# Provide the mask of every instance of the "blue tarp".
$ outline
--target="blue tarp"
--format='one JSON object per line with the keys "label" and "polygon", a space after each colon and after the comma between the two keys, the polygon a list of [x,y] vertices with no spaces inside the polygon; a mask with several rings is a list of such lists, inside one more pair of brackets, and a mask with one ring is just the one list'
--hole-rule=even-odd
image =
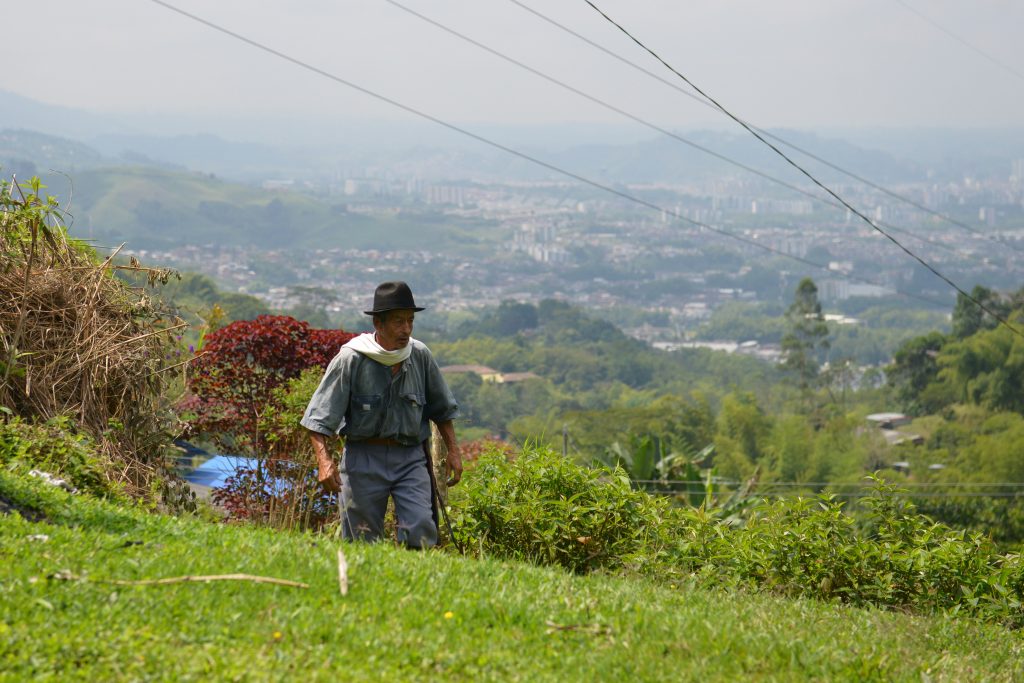
{"label": "blue tarp", "polygon": [[257,460],[239,456],[225,455],[216,455],[198,467],[185,474],[184,478],[189,482],[204,486],[213,487],[223,486],[227,478],[235,474],[237,468],[254,468]]}

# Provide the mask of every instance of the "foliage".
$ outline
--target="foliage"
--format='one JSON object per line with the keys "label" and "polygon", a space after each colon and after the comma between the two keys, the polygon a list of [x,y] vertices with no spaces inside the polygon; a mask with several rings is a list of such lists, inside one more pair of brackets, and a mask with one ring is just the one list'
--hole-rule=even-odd
{"label": "foliage", "polygon": [[577,573],[657,562],[667,548],[673,512],[665,501],[632,489],[628,475],[620,469],[614,471],[582,467],[546,448],[528,446],[511,462],[497,450],[480,457],[472,477],[451,492],[456,534],[465,546],[484,554],[560,566]]}
{"label": "foliage", "polygon": [[810,278],[804,278],[798,285],[793,304],[787,309],[786,316],[788,329],[782,340],[783,361],[782,365],[795,379],[797,385],[803,394],[807,394],[817,386],[822,354],[829,348],[829,330],[824,320],[816,286]]}
{"label": "foliage", "polygon": [[[908,309],[905,303],[893,304],[875,299],[867,306],[855,306],[853,300],[830,302],[829,307],[832,312],[839,312],[856,317],[859,322],[854,325],[831,325],[830,353],[831,357],[850,358],[860,365],[874,365],[887,363],[899,346],[908,340],[936,329],[949,329],[948,313],[934,310],[922,310]],[[787,321],[779,304],[766,301],[753,302],[729,302],[715,308],[709,319],[696,330],[696,338],[706,340],[756,340],[763,344],[779,343],[787,330]]]}
{"label": "foliage", "polygon": [[[1024,414],[1024,337],[1005,327],[1001,327],[980,331],[970,337],[944,345],[939,353],[937,361],[940,368],[938,381],[947,387],[959,401],[983,406],[995,411],[1012,411]],[[1016,316],[1018,326],[1024,319],[1023,314]]]}
{"label": "foliage", "polygon": [[75,489],[99,497],[115,497],[123,494],[123,487],[118,484],[118,475],[115,464],[100,451],[88,434],[78,431],[68,418],[54,418],[43,424],[32,424],[15,417],[5,422],[0,422],[0,465],[8,469],[24,472],[34,469],[40,470],[65,480]]}
{"label": "foliage", "polygon": [[[582,576],[503,561],[467,559],[439,552],[413,553],[385,544],[342,544],[327,537],[156,515],[66,493],[0,472],[0,502],[43,520],[31,523],[15,512],[0,516],[0,680],[162,681],[257,680],[357,681],[442,679],[451,681],[738,680],[1019,680],[1024,673],[1020,635],[972,620],[913,616],[696,587],[692,581],[661,581],[597,574]],[[300,580],[310,587],[302,589],[234,581],[158,586],[117,586],[103,582],[236,573]],[[338,594],[337,549],[347,556],[350,591],[344,598]]]}
{"label": "foliage", "polygon": [[959,292],[952,316],[952,338],[961,340],[971,336],[983,330],[992,329],[999,325],[998,320],[984,310],[982,306],[997,315],[1004,318],[1010,313],[1013,304],[1002,297],[996,292],[984,286],[977,285],[972,289],[970,298]]}
{"label": "foliage", "polygon": [[577,397],[581,394],[596,394],[609,387],[621,386],[665,391],[685,386],[692,390],[699,381],[727,386],[739,384],[748,389],[767,389],[773,378],[773,369],[753,358],[715,354],[701,350],[686,349],[672,353],[657,350],[640,341],[628,337],[612,324],[595,318],[563,302],[545,299],[536,307],[537,327],[511,335],[488,336],[475,325],[462,327],[461,337],[452,342],[433,344],[432,348],[440,364],[483,364],[504,372],[531,371],[550,381],[561,391],[571,393],[579,404],[589,402]]}
{"label": "foliage", "polygon": [[266,450],[252,467],[239,468],[226,481],[224,486],[213,489],[212,500],[226,510],[229,519],[249,521],[281,528],[322,528],[337,512],[336,499],[319,485],[316,465],[307,430],[299,424],[305,409],[322,376],[322,371],[318,366],[303,371],[301,375],[274,389],[259,419],[258,429],[265,439]]}
{"label": "foliage", "polygon": [[[907,411],[917,415],[937,412],[957,402],[982,406],[994,411],[1007,410],[1024,413],[1024,339],[1014,331],[999,323],[964,296],[960,295],[953,313],[953,333],[947,337],[937,332],[906,341],[895,354],[893,363],[887,368],[890,382]],[[971,295],[1019,329],[1024,318],[1024,289],[1006,297],[977,285]]]}
{"label": "foliage", "polygon": [[506,300],[501,302],[497,308],[483,316],[481,320],[473,322],[471,326],[474,334],[490,336],[497,338],[512,336],[518,333],[535,329],[538,325],[538,311],[534,305]]}
{"label": "foliage", "polygon": [[518,454],[518,449],[508,442],[502,440],[491,438],[485,438],[474,440],[460,442],[460,450],[464,463],[467,468],[475,467],[475,463],[485,454],[494,452],[503,454],[508,459],[513,459]]}
{"label": "foliage", "polygon": [[860,517],[848,515],[834,497],[785,499],[764,503],[751,513],[747,525],[724,527],[700,512],[689,512],[687,564],[711,583],[738,581],[743,584],[785,594],[927,612],[940,610],[970,613],[1016,628],[1024,627],[1024,563],[1017,554],[1000,555],[993,544],[981,535],[955,531],[920,514],[896,489],[877,480],[873,490],[859,502],[868,512]]}
{"label": "foliage", "polygon": [[251,321],[237,321],[207,335],[203,350],[193,364],[188,384],[190,394],[180,406],[193,432],[208,435],[222,447],[236,452],[264,455],[268,444],[267,435],[260,430],[260,416],[272,406],[275,389],[300,375],[303,370],[316,367],[324,369],[343,344],[355,335],[339,330],[312,329],[305,323],[286,316],[262,315]]}
{"label": "foliage", "polygon": [[563,428],[568,432],[571,452],[586,461],[602,456],[611,443],[627,443],[630,439],[651,436],[658,440],[662,449],[667,452],[696,452],[714,439],[714,418],[710,405],[702,394],[695,394],[688,400],[678,396],[665,396],[600,410],[574,411],[563,413],[558,421],[546,433],[539,430],[530,432],[528,425],[522,428],[515,426],[514,433],[522,438],[539,440],[551,445],[561,445]]}
{"label": "foliage", "polygon": [[127,286],[113,274],[125,268],[153,283],[166,281],[174,274],[171,270],[146,268],[133,259],[128,265],[117,265],[109,258],[102,261],[88,245],[69,238],[63,224],[63,213],[55,197],[44,194],[45,187],[36,178],[19,186],[0,181],[0,405],[30,422],[68,417],[95,442],[110,466],[105,469],[133,495],[152,499],[162,489],[164,503],[194,505],[182,483],[175,483],[168,470],[171,443],[178,429],[167,393],[179,364],[173,331],[178,325],[164,314],[144,292]]}
{"label": "foliage", "polygon": [[740,585],[781,594],[923,612],[948,611],[969,613],[1016,628],[1024,627],[1024,562],[1019,554],[999,554],[995,545],[981,535],[955,531],[918,513],[904,493],[878,479],[859,503],[856,514],[848,514],[834,496],[766,500],[742,514],[746,522],[739,524],[734,511],[709,507],[669,508],[665,501],[631,489],[624,470],[588,469],[574,464],[549,449],[528,448],[514,462],[494,455],[485,457],[452,503],[463,542],[480,553],[566,567],[577,572],[605,569],[655,571],[662,577],[694,572],[705,585]]}
{"label": "foliage", "polygon": [[596,464],[615,470],[620,469],[626,473],[635,487],[649,492],[664,493],[677,492],[674,500],[687,502],[694,506],[712,504],[714,491],[713,478],[714,471],[708,467],[715,449],[714,443],[697,452],[689,448],[681,452],[668,452],[664,450],[662,440],[651,435],[638,436],[634,435],[624,442],[614,441],[597,457]]}
{"label": "foliage", "polygon": [[914,338],[904,343],[896,352],[891,363],[886,369],[887,380],[896,390],[896,396],[910,415],[921,415],[937,411],[949,403],[949,398],[941,392],[929,390],[929,386],[938,378],[939,366],[936,360],[939,351],[947,341],[946,336],[939,332],[932,332],[926,335]]}
{"label": "foliage", "polygon": [[182,273],[180,281],[172,281],[155,291],[163,299],[168,302],[175,312],[191,322],[199,322],[196,313],[205,313],[204,317],[209,317],[209,313],[216,307],[220,309],[220,318],[224,324],[240,320],[249,320],[271,313],[263,301],[251,295],[222,291],[210,276],[194,273]]}
{"label": "foliage", "polygon": [[239,467],[225,481],[224,485],[213,489],[210,500],[224,510],[228,521],[244,521],[281,529],[320,529],[337,516],[337,502],[335,496],[325,491],[318,482],[316,467],[310,463],[285,460],[269,460],[250,467]]}

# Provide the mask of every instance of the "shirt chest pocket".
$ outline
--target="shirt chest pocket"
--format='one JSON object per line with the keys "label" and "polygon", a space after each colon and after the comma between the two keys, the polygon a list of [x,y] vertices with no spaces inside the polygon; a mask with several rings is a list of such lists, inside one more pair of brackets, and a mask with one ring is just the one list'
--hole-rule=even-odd
{"label": "shirt chest pocket", "polygon": [[399,409],[396,411],[399,423],[399,433],[404,435],[413,436],[418,435],[423,417],[423,410],[425,403],[425,395],[417,392],[402,392],[399,396]]}
{"label": "shirt chest pocket", "polygon": [[353,395],[352,406],[354,411],[365,413],[380,409],[381,395]]}
{"label": "shirt chest pocket", "polygon": [[355,394],[351,397],[349,416],[350,424],[349,435],[364,437],[374,435],[378,429],[382,418],[382,396],[378,394]]}

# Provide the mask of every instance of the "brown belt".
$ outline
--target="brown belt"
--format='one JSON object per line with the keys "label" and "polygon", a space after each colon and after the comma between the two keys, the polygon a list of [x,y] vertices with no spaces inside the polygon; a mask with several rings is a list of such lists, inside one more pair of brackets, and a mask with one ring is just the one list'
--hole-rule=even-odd
{"label": "brown belt", "polygon": [[362,440],[357,443],[359,443],[400,447],[407,447],[406,445],[392,438],[379,438],[375,437]]}

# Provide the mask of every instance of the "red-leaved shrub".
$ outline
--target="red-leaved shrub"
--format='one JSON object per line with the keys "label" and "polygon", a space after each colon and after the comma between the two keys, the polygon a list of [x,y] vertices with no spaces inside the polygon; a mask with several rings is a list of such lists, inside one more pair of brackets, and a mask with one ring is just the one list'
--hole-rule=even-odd
{"label": "red-leaved shrub", "polygon": [[253,320],[234,322],[206,336],[203,350],[192,363],[188,381],[188,394],[179,407],[191,433],[204,435],[229,452],[259,456],[266,455],[266,435],[259,434],[259,417],[271,403],[273,390],[288,381],[299,376],[303,370],[317,366],[325,368],[343,345],[356,335],[340,330],[313,329],[306,323],[287,316],[262,315]]}

